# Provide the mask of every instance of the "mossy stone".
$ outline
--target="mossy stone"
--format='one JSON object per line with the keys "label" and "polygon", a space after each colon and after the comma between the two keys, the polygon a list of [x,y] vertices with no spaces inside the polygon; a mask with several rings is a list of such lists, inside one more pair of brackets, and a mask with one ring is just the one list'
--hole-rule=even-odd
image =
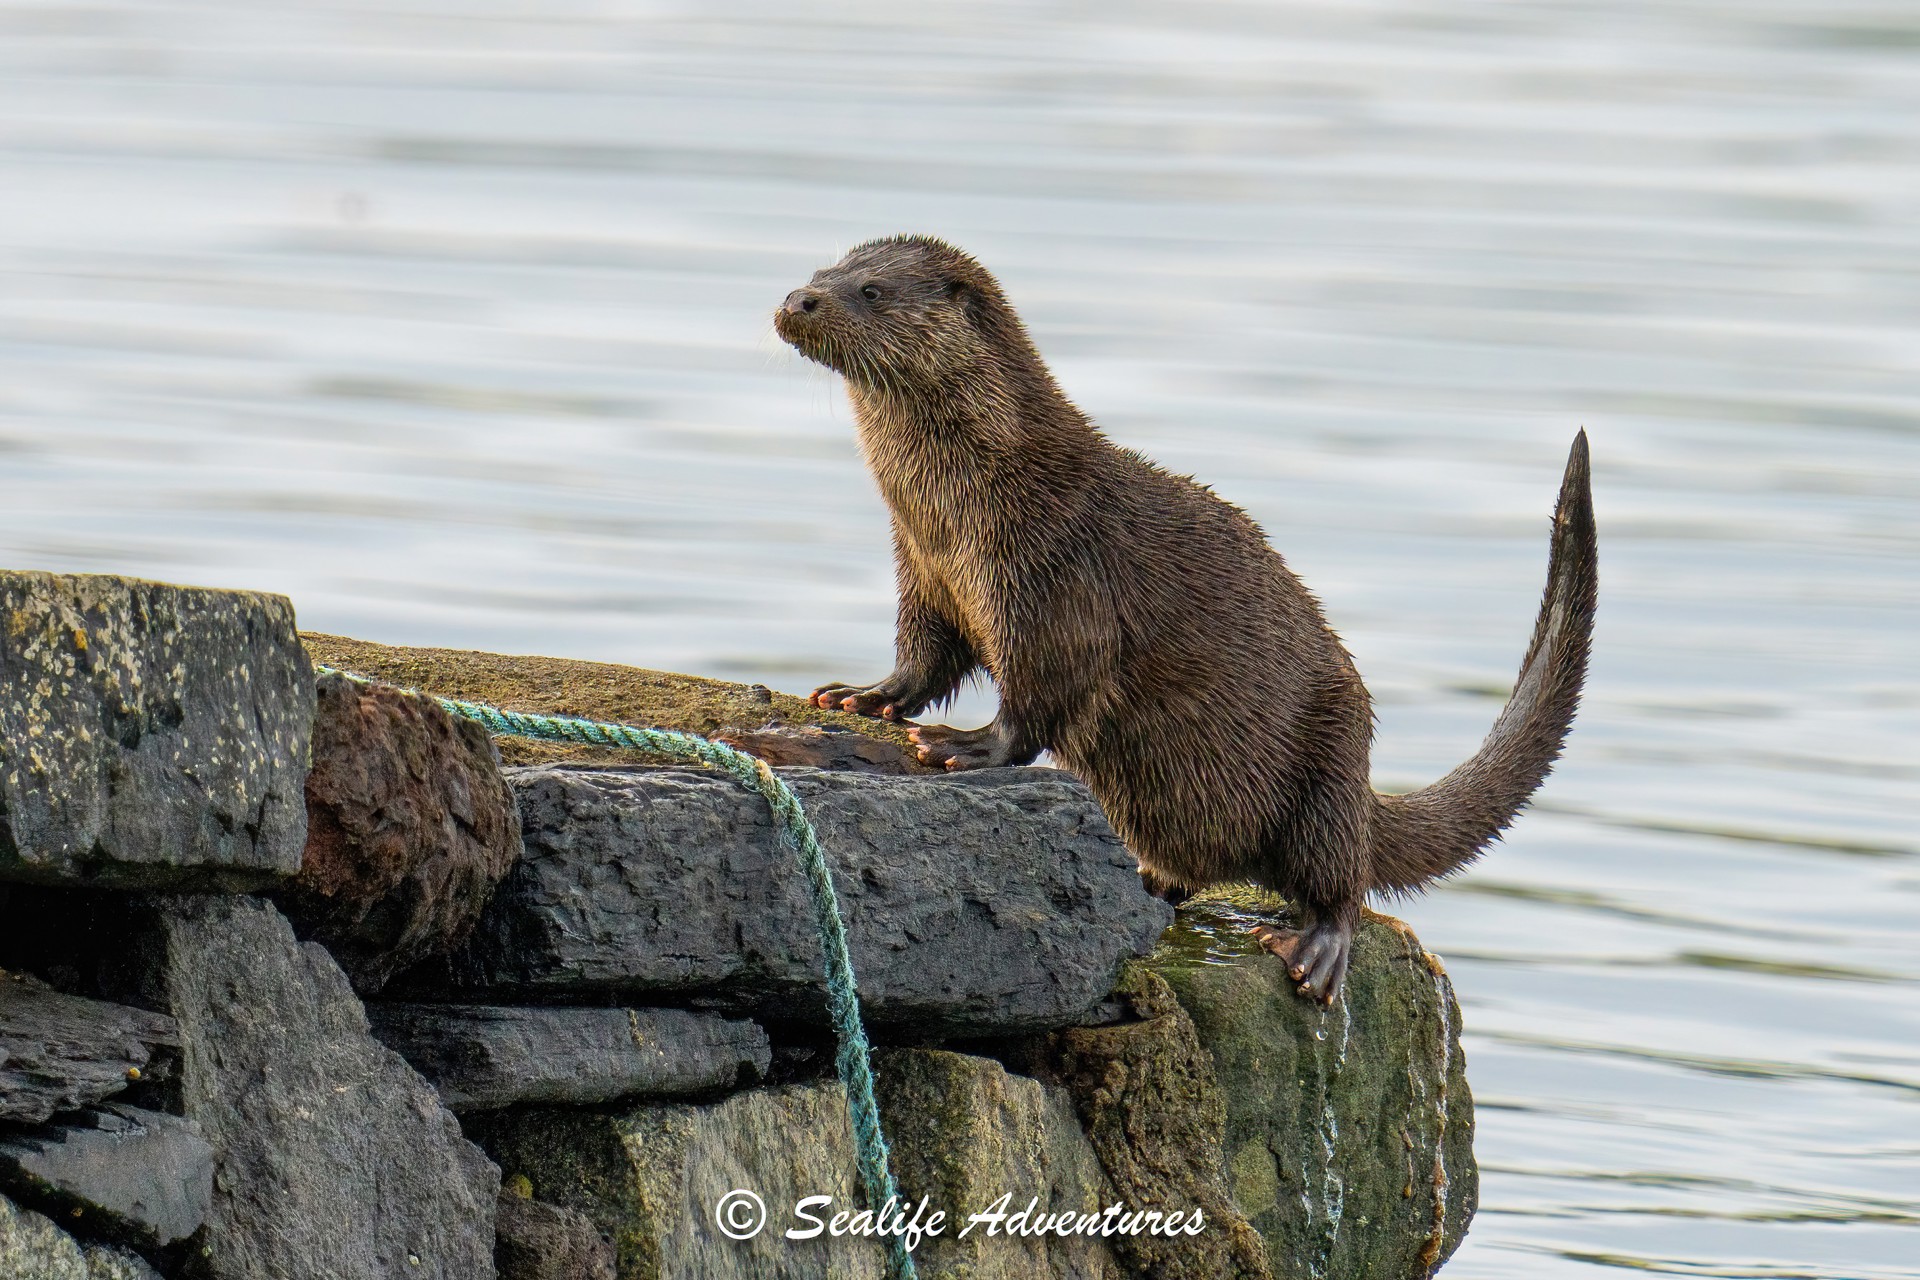
{"label": "mossy stone", "polygon": [[1247,923],[1281,909],[1281,903],[1225,892],[1189,902],[1155,956],[1142,963],[1170,986],[1210,1056],[1226,1106],[1223,1162],[1240,1207],[1265,1240],[1276,1273],[1315,1277],[1430,1276],[1456,1249],[1477,1205],[1477,1170],[1472,1153],[1473,1107],[1459,1041],[1460,1015],[1446,971],[1403,922],[1369,911],[1356,937],[1354,957],[1341,1001],[1329,1011],[1298,998],[1281,962],[1243,938]]}
{"label": "mossy stone", "polygon": [[[908,749],[911,745],[903,726],[817,707],[803,698],[750,685],[615,664],[533,656],[514,656],[450,649],[389,646],[332,635],[305,633],[300,637],[313,661],[427,693],[537,714],[567,716],[682,731],[708,737],[750,733],[771,726],[828,726],[857,732]],[[651,757],[635,752],[516,738],[498,739],[503,762],[510,765],[571,761],[653,762]]]}

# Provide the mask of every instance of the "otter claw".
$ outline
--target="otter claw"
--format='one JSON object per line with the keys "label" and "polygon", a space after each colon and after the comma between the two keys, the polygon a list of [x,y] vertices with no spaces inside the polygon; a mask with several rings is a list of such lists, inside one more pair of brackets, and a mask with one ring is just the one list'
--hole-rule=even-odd
{"label": "otter claw", "polygon": [[896,722],[905,722],[912,699],[902,697],[903,690],[893,679],[864,687],[836,684],[821,686],[808,696],[810,702],[823,709],[841,711],[869,717],[883,718]]}
{"label": "otter claw", "polygon": [[1298,930],[1256,925],[1250,932],[1254,939],[1284,962],[1289,979],[1295,982],[1298,994],[1314,1003],[1331,1006],[1342,988],[1350,957],[1351,926],[1322,918]]}
{"label": "otter claw", "polygon": [[923,764],[942,766],[950,771],[1005,765],[1009,756],[1007,743],[993,726],[976,730],[958,730],[943,726],[920,726],[910,731],[910,738],[919,746],[918,757]]}

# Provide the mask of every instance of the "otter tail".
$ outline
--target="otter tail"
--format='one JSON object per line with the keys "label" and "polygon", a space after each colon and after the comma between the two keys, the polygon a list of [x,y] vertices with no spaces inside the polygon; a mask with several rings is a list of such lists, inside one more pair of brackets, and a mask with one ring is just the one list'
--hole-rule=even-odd
{"label": "otter tail", "polygon": [[1372,888],[1410,892],[1462,868],[1508,826],[1549,772],[1560,753],[1578,705],[1588,661],[1597,590],[1597,555],[1587,440],[1583,429],[1573,443],[1554,517],[1547,585],[1535,628],[1515,688],[1487,739],[1475,755],[1437,782],[1410,794],[1380,797],[1371,821]]}

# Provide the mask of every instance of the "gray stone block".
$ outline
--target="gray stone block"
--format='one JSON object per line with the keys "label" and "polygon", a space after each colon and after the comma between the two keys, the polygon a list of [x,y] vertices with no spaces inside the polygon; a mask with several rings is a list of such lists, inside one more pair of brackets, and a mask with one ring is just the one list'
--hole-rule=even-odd
{"label": "gray stone block", "polygon": [[[1063,771],[1028,768],[915,778],[783,770],[811,815],[833,867],[866,1014],[874,1024],[911,1034],[975,1036],[1072,1024],[1106,997],[1123,959],[1147,953],[1172,917],[1170,908],[1142,891],[1133,861],[1082,784]],[[824,1022],[824,986],[813,914],[794,855],[778,835],[764,799],[725,777],[693,770],[594,771],[542,766],[508,773],[519,799],[526,855],[501,885],[469,942],[449,959],[402,977],[393,992],[446,1000],[499,992],[514,1000],[578,997],[691,1000],[768,1019]]]}
{"label": "gray stone block", "polygon": [[37,1124],[58,1112],[83,1107],[119,1093],[143,1074],[151,1075],[150,1064],[156,1051],[177,1049],[179,1041],[174,1019],[147,1011],[61,993],[30,977],[0,971],[0,1120]]}
{"label": "gray stone block", "polygon": [[0,571],[0,879],[119,887],[252,887],[298,870],[305,834],[304,781],[314,704],[311,666],[296,637],[292,607],[284,598],[254,593],[209,591],[121,578]]}
{"label": "gray stone block", "polygon": [[339,967],[318,943],[301,944],[273,906],[254,897],[157,898],[151,967],[183,1041],[180,1089],[184,1110],[215,1148],[217,1161],[212,1205],[194,1262],[193,1276],[214,1280],[325,1276],[332,1280],[491,1280],[498,1170],[469,1142],[426,1081],[369,1034],[365,1014]]}
{"label": "gray stone block", "polygon": [[[741,1092],[713,1105],[655,1104],[610,1113],[570,1109],[534,1109],[497,1113],[476,1126],[477,1134],[509,1174],[527,1178],[534,1197],[581,1212],[614,1244],[618,1280],[885,1280],[884,1252],[872,1239],[841,1236],[794,1242],[782,1237],[792,1223],[786,1210],[804,1196],[831,1195],[837,1208],[858,1204],[851,1137],[844,1094],[837,1085],[807,1085]],[[713,1217],[716,1204],[737,1188],[762,1196],[769,1214],[769,1227],[752,1239],[736,1242],[720,1234]]]}
{"label": "gray stone block", "polygon": [[[615,1243],[619,1280],[884,1280],[884,1243],[871,1237],[826,1234],[796,1242],[783,1232],[808,1226],[793,1211],[802,1196],[832,1196],[826,1216],[863,1206],[854,1186],[855,1156],[844,1093],[836,1082],[746,1091],[707,1105],[655,1104],[612,1112],[530,1108],[487,1117],[475,1127],[504,1169],[537,1197],[583,1212]],[[959,1234],[969,1214],[989,1211],[1005,1195],[1013,1213],[1035,1198],[1049,1212],[1097,1213],[1118,1201],[1064,1091],[1008,1072],[992,1060],[942,1051],[898,1050],[879,1055],[879,1094],[903,1199],[948,1215],[942,1235],[922,1238],[914,1254],[922,1276],[998,1280],[1118,1280],[1125,1275],[1102,1238]],[[752,1190],[764,1204],[767,1227],[752,1239],[730,1240],[715,1223],[716,1207],[735,1189]]]}
{"label": "gray stone block", "polygon": [[676,1009],[502,1007],[373,1003],[367,1010],[374,1034],[422,1072],[453,1110],[483,1110],[523,1103],[594,1104],[632,1096],[684,1096],[755,1083],[767,1070],[770,1053],[767,1034],[754,1023]]}
{"label": "gray stone block", "polygon": [[213,1152],[191,1120],[128,1106],[110,1105],[67,1116],[58,1124],[0,1138],[0,1179],[12,1193],[76,1218],[90,1233],[145,1247],[160,1247],[190,1235],[207,1218],[212,1190]]}

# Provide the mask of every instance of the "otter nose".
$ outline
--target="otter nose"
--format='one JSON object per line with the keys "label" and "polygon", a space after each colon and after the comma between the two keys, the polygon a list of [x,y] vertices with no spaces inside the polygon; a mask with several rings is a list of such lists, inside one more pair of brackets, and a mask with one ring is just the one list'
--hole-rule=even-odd
{"label": "otter nose", "polygon": [[788,313],[802,314],[815,312],[820,303],[820,296],[811,289],[802,288],[794,291],[788,295],[783,308]]}

